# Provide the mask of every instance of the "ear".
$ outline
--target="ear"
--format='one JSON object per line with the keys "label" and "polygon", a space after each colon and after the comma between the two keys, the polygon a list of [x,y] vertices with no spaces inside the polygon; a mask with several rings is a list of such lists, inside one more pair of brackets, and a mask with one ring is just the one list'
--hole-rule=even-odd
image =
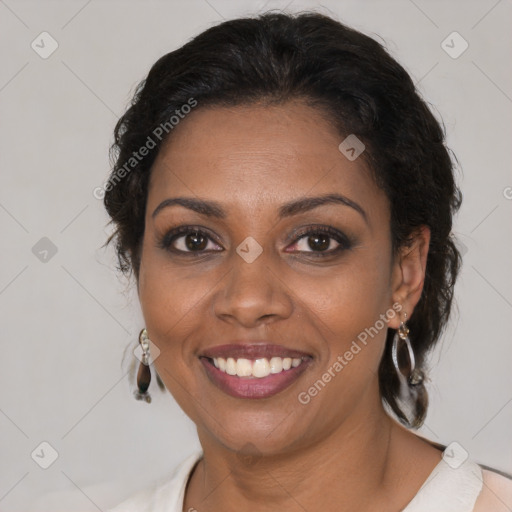
{"label": "ear", "polygon": [[[396,256],[393,264],[392,277],[392,296],[393,304],[399,303],[402,307],[400,310],[403,319],[403,313],[407,313],[407,318],[410,318],[416,305],[420,299],[423,290],[430,239],[430,229],[426,226],[422,226],[413,233],[409,244],[401,248]],[[387,323],[390,328],[397,329],[400,324],[400,316],[396,315]]]}

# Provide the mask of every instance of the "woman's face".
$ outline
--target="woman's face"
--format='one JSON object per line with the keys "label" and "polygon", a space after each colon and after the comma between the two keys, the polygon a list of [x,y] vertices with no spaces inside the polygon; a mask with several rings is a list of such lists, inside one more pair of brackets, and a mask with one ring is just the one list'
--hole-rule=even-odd
{"label": "woman's face", "polygon": [[392,255],[389,206],[386,196],[375,184],[361,157],[351,161],[337,148],[343,140],[317,110],[298,102],[276,107],[198,108],[176,126],[153,166],[149,187],[138,289],[149,338],[162,351],[154,363],[167,388],[198,427],[199,436],[237,451],[250,444],[263,453],[277,453],[318,442],[349,418],[368,419],[380,405],[377,374],[388,326],[396,328],[399,322],[397,302],[408,301],[402,289],[402,272]]}

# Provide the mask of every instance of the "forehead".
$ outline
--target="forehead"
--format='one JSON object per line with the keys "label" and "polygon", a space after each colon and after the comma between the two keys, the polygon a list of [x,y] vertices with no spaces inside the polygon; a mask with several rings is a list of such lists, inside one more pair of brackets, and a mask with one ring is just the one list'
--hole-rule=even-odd
{"label": "forehead", "polygon": [[368,210],[384,207],[386,202],[384,195],[376,186],[370,172],[362,158],[351,161],[338,148],[344,139],[320,111],[301,102],[291,102],[277,106],[246,106],[197,108],[177,125],[161,149],[152,169],[148,200],[149,208],[169,196],[183,195],[215,198],[236,209],[242,201],[245,206],[258,204],[270,206],[303,196],[338,192],[368,204]]}

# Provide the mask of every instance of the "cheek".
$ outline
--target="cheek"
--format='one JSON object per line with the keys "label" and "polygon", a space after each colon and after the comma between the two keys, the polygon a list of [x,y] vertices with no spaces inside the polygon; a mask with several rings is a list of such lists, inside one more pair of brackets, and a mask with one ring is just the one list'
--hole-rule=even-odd
{"label": "cheek", "polygon": [[164,268],[155,266],[150,268],[148,264],[145,274],[144,281],[141,281],[139,296],[144,318],[153,341],[157,344],[162,351],[182,352],[182,356],[190,355],[190,351],[184,350],[188,347],[187,338],[198,325],[198,317],[208,301],[209,282],[208,278],[198,279],[188,279],[178,276],[179,272],[169,272]]}
{"label": "cheek", "polygon": [[166,387],[187,415],[194,421],[199,421],[201,413],[205,406],[201,384],[197,377],[204,370],[197,356],[198,348],[198,340],[202,340],[216,327],[215,320],[212,316],[212,297],[222,284],[222,278],[227,272],[221,268],[199,270],[199,265],[189,264],[178,266],[163,252],[148,245],[142,255],[139,285],[139,297],[144,318],[150,339],[158,346],[160,353],[154,364]]}
{"label": "cheek", "polygon": [[384,349],[387,330],[386,312],[396,315],[389,305],[390,289],[386,266],[369,265],[369,261],[362,257],[355,263],[339,268],[329,280],[304,280],[305,314],[309,314],[306,322],[314,325],[318,341],[322,343],[318,364],[311,376],[300,391],[299,399],[301,404],[308,404],[302,413],[323,418],[317,428],[325,428],[337,424],[341,415],[348,414],[356,408],[368,389],[374,390],[378,370]]}
{"label": "cheek", "polygon": [[341,356],[350,361],[358,359],[358,363],[351,363],[352,367],[365,366],[376,372],[380,360],[387,331],[387,322],[385,316],[389,311],[394,315],[394,311],[390,311],[390,301],[391,296],[389,260],[377,257],[373,251],[348,260],[346,265],[338,265],[328,278],[316,279],[304,278],[296,295],[303,297],[305,313],[321,332],[330,366]]}
{"label": "cheek", "polygon": [[[205,293],[204,287],[206,283],[197,279],[183,278],[184,273],[170,266],[169,259],[158,250],[146,246],[142,253],[139,282],[139,298],[146,326],[151,339],[159,348],[161,352],[160,356],[155,363],[160,373],[159,365],[179,364],[183,357],[176,357],[183,348],[184,342],[191,329],[191,320],[194,316],[194,310],[200,305]],[[161,374],[165,381],[165,373]]]}
{"label": "cheek", "polygon": [[188,339],[193,339],[199,324],[197,314],[205,299],[205,281],[185,280],[179,276],[179,272],[167,270],[149,257],[143,262],[139,290],[139,296],[146,326],[151,339],[160,350],[159,357],[154,361],[155,368],[168,390],[186,414],[194,421],[199,420],[197,403],[200,403],[200,395],[196,389],[193,373],[198,363]]}

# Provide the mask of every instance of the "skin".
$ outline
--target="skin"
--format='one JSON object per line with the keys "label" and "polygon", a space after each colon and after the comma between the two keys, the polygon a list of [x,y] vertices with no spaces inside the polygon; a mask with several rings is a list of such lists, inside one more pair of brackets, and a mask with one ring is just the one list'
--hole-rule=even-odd
{"label": "skin", "polygon": [[[380,401],[377,374],[385,343],[385,326],[306,406],[297,399],[347,351],[358,335],[398,302],[409,318],[422,293],[430,234],[428,228],[419,229],[412,245],[392,254],[389,204],[384,192],[377,187],[361,157],[351,162],[337,149],[343,138],[320,112],[297,100],[280,106],[258,106],[198,108],[181,121],[161,149],[153,167],[149,186],[138,290],[149,337],[162,352],[155,362],[157,371],[181,407],[195,423],[205,456],[194,469],[187,487],[184,510],[257,510],[394,511],[404,509],[441,458],[441,451],[389,418]],[[266,340],[312,354],[313,362],[293,385],[269,398],[252,400],[229,397],[210,382],[198,357],[205,348],[231,342],[236,339]],[[159,246],[159,240],[174,227],[197,224],[213,236],[202,254],[180,254]],[[345,234],[353,243],[337,254],[314,258],[319,246],[308,244],[308,236],[288,239],[298,227],[329,226]],[[317,196],[340,193],[361,206],[366,217],[347,205],[329,204],[279,220],[277,213],[282,204],[308,196]],[[179,196],[217,201],[227,213],[223,219],[208,217],[177,204],[163,209],[153,218],[152,213],[163,200]],[[250,235],[264,250],[256,260],[249,264],[235,252],[238,245]],[[184,234],[172,245],[186,251]],[[396,314],[386,325],[397,329],[400,319]],[[335,238],[328,238],[328,251],[339,246]]]}

